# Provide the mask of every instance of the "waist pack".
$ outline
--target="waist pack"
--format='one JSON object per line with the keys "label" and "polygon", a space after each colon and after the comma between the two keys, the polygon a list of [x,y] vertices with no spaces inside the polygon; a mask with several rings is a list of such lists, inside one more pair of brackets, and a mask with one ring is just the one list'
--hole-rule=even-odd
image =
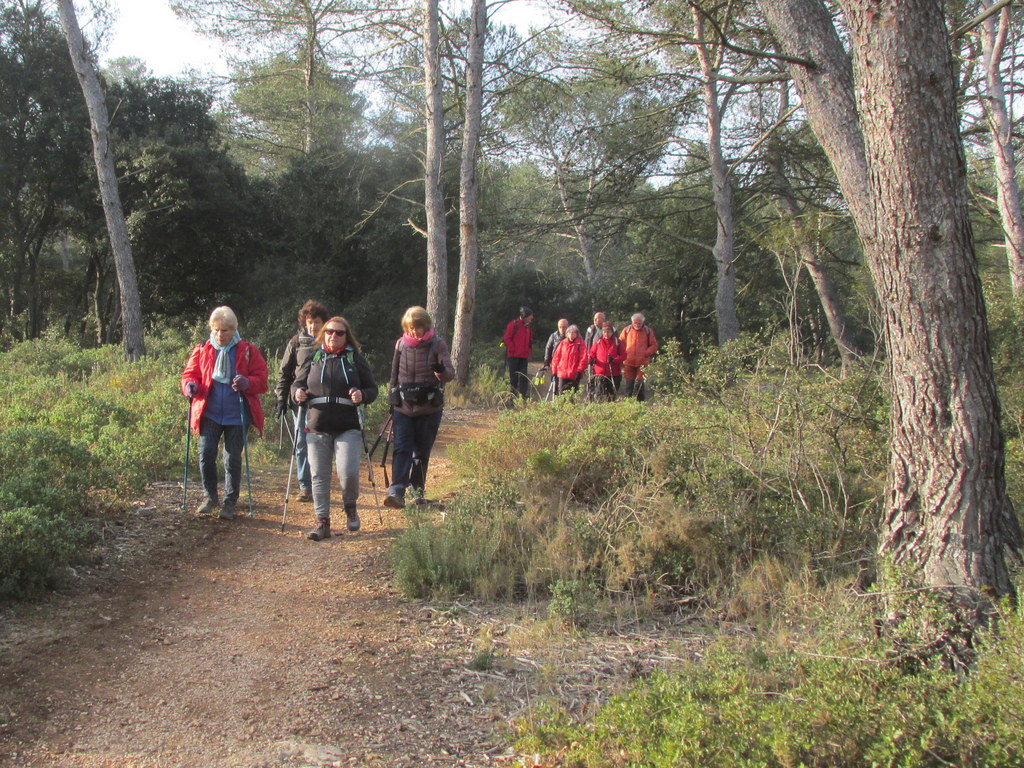
{"label": "waist pack", "polygon": [[437,406],[443,406],[443,389],[432,383],[412,383],[408,384],[402,384],[391,390],[391,401],[393,405],[400,405],[404,403],[411,405],[418,405],[429,404]]}

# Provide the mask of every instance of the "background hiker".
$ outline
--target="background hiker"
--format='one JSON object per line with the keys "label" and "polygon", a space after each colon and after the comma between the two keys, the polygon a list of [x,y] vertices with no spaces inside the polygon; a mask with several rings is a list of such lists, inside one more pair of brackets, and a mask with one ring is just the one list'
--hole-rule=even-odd
{"label": "background hiker", "polygon": [[534,318],[532,310],[527,307],[521,307],[518,318],[508,323],[503,338],[503,342],[505,346],[511,391],[526,400],[529,395],[530,380],[528,374],[528,361],[531,353],[533,337],[532,322]]}
{"label": "background hiker", "polygon": [[[543,382],[542,374],[546,369],[550,372],[553,354],[556,347],[565,337],[566,331],[569,325],[569,321],[563,318],[558,321],[556,329],[549,337],[545,345],[543,363],[542,367],[538,372],[538,378],[535,382],[536,386],[541,386]],[[545,398],[552,401],[557,392],[557,378],[551,373],[549,386]]]}
{"label": "background hiker", "polygon": [[280,362],[275,394],[277,398],[277,416],[282,419],[291,411],[293,427],[296,475],[299,485],[299,501],[311,501],[311,474],[307,458],[307,444],[305,438],[305,409],[301,409],[290,397],[290,391],[296,372],[303,362],[312,354],[316,346],[316,337],[330,316],[326,308],[316,301],[309,300],[298,311],[299,333],[291,337],[286,346]]}
{"label": "background hiker", "polygon": [[357,407],[361,404],[370,404],[377,398],[378,390],[374,377],[348,321],[336,315],[327,321],[316,338],[317,348],[298,369],[291,390],[293,399],[307,406],[306,433],[315,519],[315,528],[306,534],[311,540],[320,541],[331,536],[331,500],[332,460],[336,461],[348,531],[358,531],[361,525],[356,506],[359,494],[359,469],[362,451],[362,433]]}
{"label": "background hiker", "polygon": [[[584,337],[584,343],[589,351],[595,341],[601,337],[603,326],[607,323],[605,313],[599,311],[594,314],[593,322],[586,330]],[[614,325],[612,327],[614,334]]]}
{"label": "background hiker", "polygon": [[590,362],[593,373],[592,395],[595,400],[602,401],[609,401],[614,400],[622,379],[621,371],[624,354],[621,341],[614,335],[614,327],[609,323],[604,323],[601,330],[601,336],[595,340],[589,351]]}
{"label": "background hiker", "polygon": [[556,348],[552,360],[552,372],[558,379],[558,395],[570,390],[578,390],[581,377],[588,364],[589,358],[586,348],[579,334],[579,328],[575,325],[571,325],[567,328],[566,337]]}
{"label": "background hiker", "polygon": [[244,445],[244,429],[252,423],[262,435],[264,419],[259,396],[268,390],[268,368],[263,356],[255,346],[241,339],[236,316],[229,306],[215,308],[209,318],[210,338],[192,350],[181,376],[182,393],[191,399],[190,412],[190,427],[199,437],[199,466],[205,497],[197,511],[201,514],[210,514],[219,506],[216,463],[218,444],[223,435],[225,473],[223,505],[219,517],[228,521],[234,518],[241,482],[242,453]]}
{"label": "background hiker", "polygon": [[[603,326],[607,323],[605,312],[597,311],[593,317],[593,322],[586,330],[584,337],[584,343],[589,355],[594,343],[601,338]],[[590,365],[586,392],[588,400],[594,400],[597,396],[596,389],[600,387],[601,383],[597,381],[594,374],[593,367]],[[612,326],[612,331],[614,335],[614,326]]]}
{"label": "background hiker", "polygon": [[543,369],[550,369],[554,351],[558,344],[565,338],[567,329],[569,325],[569,321],[564,318],[558,321],[556,330],[549,336],[545,346],[543,362]]}
{"label": "background hiker", "polygon": [[623,342],[625,358],[623,372],[625,380],[624,396],[633,396],[641,402],[646,399],[644,370],[659,347],[653,329],[646,325],[644,315],[636,312],[631,319],[631,324],[625,327],[618,338]]}
{"label": "background hiker", "polygon": [[418,500],[422,499],[429,460],[442,418],[443,400],[443,384],[453,379],[455,374],[447,345],[435,332],[430,315],[423,307],[413,306],[406,311],[401,322],[404,333],[396,342],[390,377],[390,400],[392,407],[393,438],[392,479],[383,505],[393,508],[404,508],[406,489],[412,487],[418,491]]}

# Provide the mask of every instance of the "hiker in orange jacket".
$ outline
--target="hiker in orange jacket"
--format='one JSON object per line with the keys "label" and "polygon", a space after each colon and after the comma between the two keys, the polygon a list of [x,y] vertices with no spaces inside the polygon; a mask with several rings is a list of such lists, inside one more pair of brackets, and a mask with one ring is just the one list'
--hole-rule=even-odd
{"label": "hiker in orange jacket", "polygon": [[654,331],[646,325],[644,315],[636,312],[631,318],[631,323],[622,330],[619,337],[623,343],[625,358],[623,368],[625,383],[624,395],[642,401],[646,399],[644,380],[644,370],[659,347]]}

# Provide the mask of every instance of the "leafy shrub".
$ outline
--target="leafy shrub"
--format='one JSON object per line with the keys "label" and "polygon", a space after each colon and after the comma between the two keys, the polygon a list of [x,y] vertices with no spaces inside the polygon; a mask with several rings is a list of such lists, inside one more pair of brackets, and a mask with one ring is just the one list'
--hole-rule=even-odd
{"label": "leafy shrub", "polygon": [[[885,473],[885,401],[876,371],[864,368],[841,380],[822,370],[774,366],[772,349],[759,362],[747,347],[742,348],[743,375],[729,375],[722,366],[710,373],[681,374],[673,396],[651,403],[576,404],[564,399],[503,413],[495,430],[480,441],[448,449],[462,486],[459,502],[440,521],[421,521],[416,537],[460,541],[445,551],[461,561],[478,556],[466,550],[481,544],[503,570],[516,569],[501,582],[541,595],[554,583],[584,581],[610,592],[628,591],[653,598],[721,604],[732,611],[757,611],[788,583],[853,577],[872,567],[876,506]],[[428,588],[446,591],[490,592],[494,576],[484,565],[479,582],[471,569],[456,568],[460,581]],[[496,492],[509,501],[495,505],[482,500]],[[414,561],[411,538],[403,556]],[[441,549],[431,544],[431,558],[441,557]],[[433,573],[447,572],[434,560]]]}
{"label": "leafy shrub", "polygon": [[801,626],[798,640],[784,633],[766,633],[763,639],[724,637],[714,642],[699,659],[636,683],[629,693],[613,698],[588,722],[577,722],[549,701],[528,714],[519,725],[519,746],[526,751],[558,756],[558,764],[568,766],[699,766],[855,768],[861,766],[962,766],[966,768],[1019,765],[1024,755],[1024,670],[1020,661],[1024,646],[1024,620],[1019,609],[1007,609],[996,630],[983,633],[977,667],[965,677],[943,668],[924,668],[908,674],[900,663],[900,650],[873,632],[874,607],[862,598],[829,596],[818,608],[785,617]]}
{"label": "leafy shrub", "polygon": [[514,551],[520,542],[513,515],[514,503],[507,489],[493,487],[456,501],[451,509],[438,524],[412,507],[405,508],[410,525],[401,532],[392,549],[392,556],[395,579],[406,594],[416,597],[437,597],[473,591],[490,598],[518,593],[517,574],[521,568],[497,555]]}
{"label": "leafy shrub", "polygon": [[176,383],[189,348],[171,335],[154,345],[157,355],[136,363],[127,363],[119,346],[80,350],[64,340],[52,338],[18,344],[0,355],[0,506],[0,594],[7,597],[29,596],[49,586],[89,535],[83,515],[92,510],[99,492],[111,498],[139,492],[146,482],[180,473],[185,425],[185,404]]}
{"label": "leafy shrub", "polygon": [[84,448],[74,446],[52,430],[34,427],[0,431],[0,599],[36,596],[53,584],[58,573],[74,559],[78,549],[89,536],[89,529],[81,520],[82,513],[89,507],[91,490],[104,479],[94,459]]}

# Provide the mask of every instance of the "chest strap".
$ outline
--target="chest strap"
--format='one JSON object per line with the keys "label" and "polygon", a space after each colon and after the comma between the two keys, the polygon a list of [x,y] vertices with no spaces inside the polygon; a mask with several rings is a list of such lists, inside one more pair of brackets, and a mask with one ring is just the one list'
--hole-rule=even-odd
{"label": "chest strap", "polygon": [[306,404],[310,406],[324,404],[335,404],[355,406],[355,404],[350,398],[334,397],[318,397],[308,400]]}

